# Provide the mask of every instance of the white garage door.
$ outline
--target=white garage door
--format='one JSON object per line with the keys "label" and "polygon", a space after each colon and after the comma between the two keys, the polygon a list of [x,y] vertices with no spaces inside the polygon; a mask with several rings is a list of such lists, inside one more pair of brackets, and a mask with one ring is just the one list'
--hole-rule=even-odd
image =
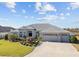
{"label": "white garage door", "polygon": [[42,34],[42,38],[44,41],[48,41],[59,42],[69,42],[69,35],[65,34],[64,35],[60,34],[56,35],[58,34]]}
{"label": "white garage door", "polygon": [[46,41],[52,41],[57,42],[58,41],[59,43],[60,39],[58,36],[54,35],[43,35],[43,40]]}

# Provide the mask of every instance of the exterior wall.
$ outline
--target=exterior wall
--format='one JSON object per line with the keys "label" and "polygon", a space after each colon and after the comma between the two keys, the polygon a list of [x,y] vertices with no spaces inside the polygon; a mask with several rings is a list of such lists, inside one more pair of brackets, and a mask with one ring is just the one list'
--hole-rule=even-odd
{"label": "exterior wall", "polygon": [[[35,38],[36,36],[36,30],[30,29],[21,29],[17,31],[15,30],[10,32],[10,34],[16,34],[21,38],[24,38],[24,36],[29,37],[29,31],[32,31],[32,38]],[[23,37],[21,37],[21,36],[22,36]]]}
{"label": "exterior wall", "polygon": [[35,38],[36,36],[36,31],[34,30],[30,30],[32,29],[28,30],[29,29],[26,30],[22,30],[24,29],[20,30],[19,31],[19,35],[21,31],[23,35],[26,35],[26,37],[29,37],[29,31],[33,32],[32,33],[32,38]]}

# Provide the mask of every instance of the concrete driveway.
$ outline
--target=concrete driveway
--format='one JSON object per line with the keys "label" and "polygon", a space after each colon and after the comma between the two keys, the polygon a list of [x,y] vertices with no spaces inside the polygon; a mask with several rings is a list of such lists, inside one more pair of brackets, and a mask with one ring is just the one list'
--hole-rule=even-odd
{"label": "concrete driveway", "polygon": [[72,46],[73,45],[69,43],[65,43],[51,42],[43,42],[40,46],[36,47],[33,52],[25,56],[26,57],[74,57],[79,56],[79,52]]}

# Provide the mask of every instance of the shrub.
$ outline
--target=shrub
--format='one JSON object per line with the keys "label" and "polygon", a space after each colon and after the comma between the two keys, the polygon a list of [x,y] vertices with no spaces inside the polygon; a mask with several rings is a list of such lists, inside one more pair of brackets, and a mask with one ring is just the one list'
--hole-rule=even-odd
{"label": "shrub", "polygon": [[74,36],[70,36],[70,39],[69,37],[70,42],[75,43],[77,42],[77,38]]}
{"label": "shrub", "polygon": [[23,45],[30,46],[37,46],[39,44],[40,40],[39,39],[35,39],[28,37],[30,38],[24,39],[21,41],[19,42]]}
{"label": "shrub", "polygon": [[17,34],[13,34],[9,35],[9,40],[15,42],[19,40],[17,39],[19,39]]}
{"label": "shrub", "polygon": [[8,40],[8,34],[6,34],[4,38],[6,40]]}
{"label": "shrub", "polygon": [[20,43],[23,45],[26,45],[26,40],[25,39],[21,39]]}

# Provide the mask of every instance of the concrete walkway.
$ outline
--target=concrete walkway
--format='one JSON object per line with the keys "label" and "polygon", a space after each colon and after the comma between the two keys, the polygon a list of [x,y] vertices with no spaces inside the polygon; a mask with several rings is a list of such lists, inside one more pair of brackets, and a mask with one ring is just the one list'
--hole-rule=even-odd
{"label": "concrete walkway", "polygon": [[26,57],[74,57],[79,56],[79,52],[72,46],[73,45],[69,43],[65,43],[51,42],[43,42],[40,46],[36,47],[34,51],[31,53],[25,56]]}

